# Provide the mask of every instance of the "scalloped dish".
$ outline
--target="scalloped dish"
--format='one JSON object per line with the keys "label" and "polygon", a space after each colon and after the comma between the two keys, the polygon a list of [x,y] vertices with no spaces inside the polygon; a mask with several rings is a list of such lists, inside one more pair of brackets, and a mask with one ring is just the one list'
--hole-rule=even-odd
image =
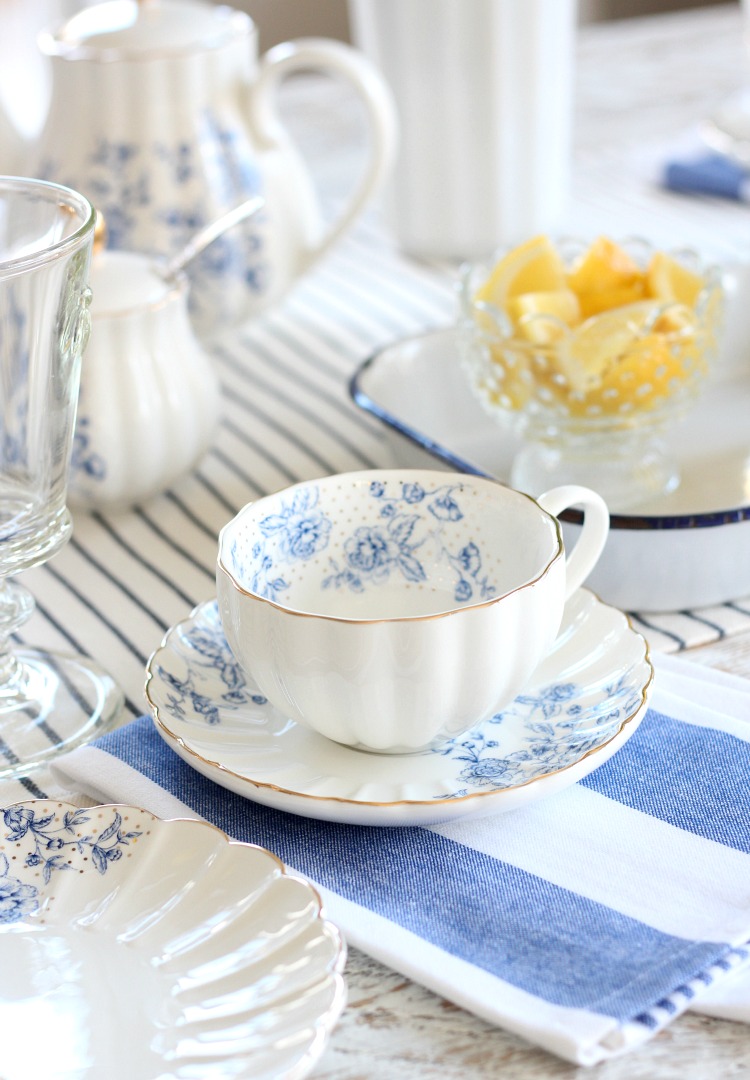
{"label": "scalloped dish", "polygon": [[0,1004],[3,1020],[0,1042],[0,1076],[5,1080],[150,1080],[230,1076],[236,1080],[296,1080],[309,1074],[344,1006],[344,946],[337,930],[322,917],[319,896],[307,881],[286,872],[279,859],[261,847],[231,841],[218,828],[197,820],[161,820],[134,806],[109,805],[86,808],[52,800],[21,802],[5,809],[0,827]]}

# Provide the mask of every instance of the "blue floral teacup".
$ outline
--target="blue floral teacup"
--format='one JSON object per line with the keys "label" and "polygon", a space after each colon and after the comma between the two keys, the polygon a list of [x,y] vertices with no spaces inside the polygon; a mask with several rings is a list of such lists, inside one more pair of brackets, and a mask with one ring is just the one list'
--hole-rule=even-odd
{"label": "blue floral teacup", "polygon": [[[605,502],[587,487],[561,486],[536,500],[487,478],[427,470],[379,470],[338,475],[299,484],[246,506],[220,533],[217,578],[219,605],[224,631],[233,653],[270,701],[286,715],[337,742],[376,752],[401,753],[418,751],[457,736],[504,707],[519,693],[557,635],[566,598],[580,585],[596,563],[607,537],[609,517]],[[584,525],[575,548],[567,560],[556,514],[575,504],[585,508]]]}

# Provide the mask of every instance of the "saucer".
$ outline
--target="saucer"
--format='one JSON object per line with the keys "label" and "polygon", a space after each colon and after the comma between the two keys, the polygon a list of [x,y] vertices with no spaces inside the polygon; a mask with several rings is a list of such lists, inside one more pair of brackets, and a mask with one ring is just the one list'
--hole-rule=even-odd
{"label": "saucer", "polygon": [[559,637],[521,695],[509,707],[466,734],[432,750],[410,755],[377,755],[336,744],[279,714],[242,672],[226,642],[215,601],[204,603],[168,632],[147,665],[146,695],[159,733],[178,755],[200,773],[229,790],[264,805],[303,816],[353,824],[385,826],[433,824],[468,816],[478,817],[518,808],[574,784],[609,758],[633,734],[645,712],[654,673],[645,642],[621,612],[603,603],[586,589],[577,590],[566,605]]}

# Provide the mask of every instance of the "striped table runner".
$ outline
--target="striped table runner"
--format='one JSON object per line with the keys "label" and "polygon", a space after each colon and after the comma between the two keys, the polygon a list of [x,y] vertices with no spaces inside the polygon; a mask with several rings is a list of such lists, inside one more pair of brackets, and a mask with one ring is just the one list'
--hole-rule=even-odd
{"label": "striped table runner", "polygon": [[[169,626],[184,618],[194,605],[213,596],[216,540],[219,529],[245,502],[306,477],[391,464],[383,428],[351,403],[347,384],[355,368],[377,348],[428,329],[451,325],[455,316],[455,267],[423,264],[399,254],[376,206],[276,307],[219,341],[212,351],[223,388],[223,418],[213,446],[195,470],[171,490],[138,509],[120,515],[76,513],[73,540],[50,563],[24,575],[39,607],[19,639],[37,646],[91,655],[110,671],[126,693],[125,720],[143,712],[144,663]],[[578,141],[569,233],[650,234],[658,244],[690,244],[726,262],[750,250],[750,214],[730,201],[684,198],[658,189],[643,162],[659,160],[661,144],[650,113],[638,113],[638,124],[620,116],[622,138],[603,138],[604,98],[611,64],[619,57],[633,94],[653,98],[655,81],[669,87],[675,124],[682,123],[686,99],[676,91],[688,80],[678,63],[681,52],[669,48],[683,22],[636,20],[608,35],[598,29],[582,37]],[[340,88],[303,78],[289,82],[287,106],[307,135],[303,149],[327,192],[326,211],[336,211],[355,152],[342,151],[343,140],[357,133],[358,113],[341,98]],[[750,628],[750,597],[709,609],[634,619],[655,650],[674,651]],[[715,56],[714,77],[729,78],[722,56],[735,32],[730,12],[710,19],[684,20],[687,46],[699,36],[705,57]],[[42,774],[27,785],[0,785],[0,802],[45,789]],[[302,124],[301,118],[328,116],[332,106],[338,128]],[[659,43],[658,56],[645,47],[647,40]],[[634,132],[644,132],[644,140],[634,145]]]}

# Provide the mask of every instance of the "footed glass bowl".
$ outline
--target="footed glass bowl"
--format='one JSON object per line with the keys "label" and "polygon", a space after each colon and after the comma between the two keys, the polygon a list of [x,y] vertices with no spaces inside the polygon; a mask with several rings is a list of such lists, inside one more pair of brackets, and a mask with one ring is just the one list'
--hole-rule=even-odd
{"label": "footed glass bowl", "polygon": [[[658,253],[644,240],[621,241],[616,248],[637,271],[610,287],[599,287],[597,256],[591,257],[592,245],[572,239],[553,244],[539,237],[521,248],[520,267],[514,251],[508,272],[503,251],[488,263],[464,267],[460,284],[459,346],[470,384],[485,408],[500,422],[517,426],[524,443],[513,465],[511,484],[534,495],[561,483],[580,483],[596,489],[617,512],[678,487],[680,473],[662,443],[665,430],[689,411],[716,359],[724,296],[718,268],[705,266],[693,251]],[[564,277],[560,288],[523,290],[523,279],[548,285],[558,257]],[[570,286],[595,285],[595,292],[572,293]],[[523,266],[523,258],[541,260],[529,273]]]}

